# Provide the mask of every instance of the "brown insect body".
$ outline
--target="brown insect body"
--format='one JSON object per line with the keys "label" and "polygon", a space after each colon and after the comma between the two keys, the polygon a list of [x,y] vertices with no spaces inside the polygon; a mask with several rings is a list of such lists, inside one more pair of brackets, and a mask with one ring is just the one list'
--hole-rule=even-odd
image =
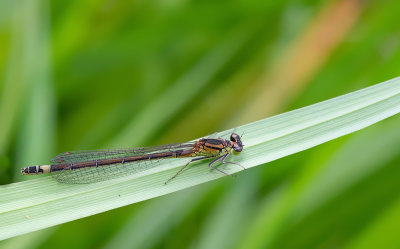
{"label": "brown insect body", "polygon": [[[211,168],[227,175],[230,175],[216,168],[212,165],[218,161],[224,164],[234,164],[242,166],[238,164],[224,161],[231,152],[241,152],[243,148],[240,136],[232,132],[230,140],[204,138],[194,142],[181,144],[172,144],[160,146],[137,148],[115,151],[90,151],[66,152],[59,155],[51,161],[56,164],[48,165],[39,165],[22,168],[21,173],[30,175],[48,173],[57,173],[57,180],[61,182],[81,183],[79,180],[79,176],[85,173],[78,173],[80,169],[94,169],[99,168],[99,174],[103,173],[106,168],[108,169],[114,165],[121,168],[127,163],[166,158],[178,158],[195,157],[186,164],[172,177],[168,181],[176,177],[186,166],[195,161],[214,158],[208,165]],[[67,172],[76,171],[75,175]],[[90,178],[91,182],[96,182],[85,174],[86,177]],[[58,177],[62,174],[64,178]]]}

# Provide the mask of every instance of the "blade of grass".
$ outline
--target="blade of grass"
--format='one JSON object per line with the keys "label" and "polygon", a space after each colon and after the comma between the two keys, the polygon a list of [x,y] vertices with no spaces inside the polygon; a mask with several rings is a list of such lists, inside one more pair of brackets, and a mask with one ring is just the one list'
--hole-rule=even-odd
{"label": "blade of grass", "polygon": [[[11,184],[0,187],[0,239],[3,239],[70,221],[159,196],[223,177],[223,175],[208,169],[207,162],[199,162],[190,167],[166,186],[163,182],[176,172],[187,160],[179,159],[165,160],[159,167],[140,174],[94,184],[80,185],[73,185],[59,184],[49,177]],[[253,167],[309,148],[333,139],[361,129],[400,112],[400,78],[396,78],[383,83],[300,109],[245,125],[234,129],[237,133],[242,134],[245,145],[244,151],[239,155],[229,157],[230,161],[239,163],[247,168]],[[242,169],[233,165],[224,165],[219,167],[231,174],[238,172]]]}

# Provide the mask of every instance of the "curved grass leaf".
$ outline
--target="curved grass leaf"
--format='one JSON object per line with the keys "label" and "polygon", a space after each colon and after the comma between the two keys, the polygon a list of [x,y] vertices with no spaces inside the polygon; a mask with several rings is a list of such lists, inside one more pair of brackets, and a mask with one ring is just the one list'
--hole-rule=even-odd
{"label": "curved grass leaf", "polygon": [[[93,184],[75,185],[59,184],[50,177],[46,177],[12,184],[0,187],[0,240],[29,232],[63,223],[166,194],[225,176],[209,169],[207,165],[208,161],[195,163],[167,185],[164,185],[165,180],[174,174],[188,159],[170,159],[164,161],[159,167],[140,174]],[[235,132],[242,134],[245,148],[241,154],[229,156],[230,161],[239,163],[248,169],[294,153],[304,150],[322,143],[358,130],[398,113],[400,109],[400,77],[395,79],[361,90],[303,108],[252,123],[236,128]],[[232,174],[242,169],[234,165],[221,165],[220,168]],[[229,134],[230,130],[220,134]]]}

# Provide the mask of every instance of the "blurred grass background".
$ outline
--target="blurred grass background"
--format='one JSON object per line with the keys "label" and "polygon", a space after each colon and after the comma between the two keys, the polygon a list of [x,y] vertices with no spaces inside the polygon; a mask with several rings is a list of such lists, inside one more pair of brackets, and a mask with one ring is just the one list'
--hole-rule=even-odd
{"label": "blurred grass background", "polygon": [[[29,0],[11,1],[0,1],[0,183],[4,184],[32,178],[19,176],[20,167],[46,162],[58,153],[70,150],[141,146],[186,141],[350,92],[398,76],[400,65],[400,28],[398,24],[399,2],[394,0],[376,1],[345,0],[329,1],[292,0],[288,1],[237,0],[233,1],[117,1],[107,0],[67,1]],[[400,163],[400,117],[396,116],[356,133],[242,173],[236,179],[226,178],[183,191],[0,242],[0,248],[276,248],[400,248],[400,208],[399,187]]]}

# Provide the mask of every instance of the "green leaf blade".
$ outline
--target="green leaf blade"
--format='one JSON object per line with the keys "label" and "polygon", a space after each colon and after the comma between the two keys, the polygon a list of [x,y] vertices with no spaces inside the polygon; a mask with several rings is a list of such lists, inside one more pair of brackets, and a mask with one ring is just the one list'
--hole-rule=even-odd
{"label": "green leaf blade", "polygon": [[[0,187],[0,240],[85,217],[180,190],[222,177],[223,175],[209,169],[206,161],[195,163],[167,185],[163,183],[188,161],[184,159],[170,159],[162,162],[160,166],[139,175],[134,175],[95,184],[77,185],[58,184],[50,176]],[[396,78],[383,83],[313,105],[242,126],[234,130],[239,134],[243,134],[243,141],[246,147],[241,154],[229,156],[229,161],[239,163],[248,169],[312,147],[325,142],[361,129],[400,112],[400,78]],[[219,165],[220,169],[233,174],[242,169],[234,165]],[[221,133],[227,135],[231,130]]]}

